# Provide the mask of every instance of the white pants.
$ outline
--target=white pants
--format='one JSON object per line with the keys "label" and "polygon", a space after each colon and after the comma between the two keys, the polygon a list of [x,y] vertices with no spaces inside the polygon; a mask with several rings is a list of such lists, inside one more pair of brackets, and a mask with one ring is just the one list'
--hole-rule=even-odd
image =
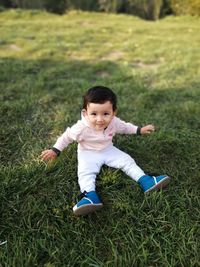
{"label": "white pants", "polygon": [[101,151],[85,150],[78,150],[78,180],[81,192],[87,191],[87,192],[95,190],[95,186],[96,176],[99,173],[102,166],[104,164],[110,167],[120,169],[123,171],[134,180],[136,181],[142,176],[146,174],[143,171],[129,155],[115,147],[112,145]]}

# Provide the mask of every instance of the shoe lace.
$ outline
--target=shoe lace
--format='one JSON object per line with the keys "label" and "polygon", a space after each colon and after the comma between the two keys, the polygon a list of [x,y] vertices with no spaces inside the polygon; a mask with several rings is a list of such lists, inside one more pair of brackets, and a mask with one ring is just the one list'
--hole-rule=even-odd
{"label": "shoe lace", "polygon": [[147,173],[147,175],[152,176],[158,176],[160,174],[156,173]]}
{"label": "shoe lace", "polygon": [[82,193],[78,195],[78,199],[80,200],[84,197],[86,196],[87,192],[88,191],[83,191],[85,192],[80,192]]}

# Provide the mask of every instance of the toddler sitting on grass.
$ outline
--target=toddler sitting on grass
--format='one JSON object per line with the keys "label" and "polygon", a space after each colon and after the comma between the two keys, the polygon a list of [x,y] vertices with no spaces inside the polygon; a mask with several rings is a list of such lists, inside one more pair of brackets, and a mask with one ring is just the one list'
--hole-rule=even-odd
{"label": "toddler sitting on grass", "polygon": [[152,176],[145,174],[144,172],[129,155],[115,147],[112,142],[112,140],[115,134],[132,134],[143,135],[152,133],[154,130],[154,126],[150,124],[143,127],[136,126],[130,123],[125,122],[116,117],[116,110],[117,98],[114,92],[109,88],[102,86],[96,86],[89,89],[84,96],[83,103],[82,118],[75,124],[71,127],[68,127],[64,133],[58,138],[54,146],[50,149],[42,151],[41,158],[46,161],[47,160],[56,158],[64,148],[74,141],[78,142],[78,181],[83,197],[73,208],[74,215],[84,215],[97,210],[101,209],[103,205],[98,196],[95,188],[96,176],[100,171],[103,164],[123,171],[140,185],[143,191],[146,193],[150,191],[164,187],[169,183],[170,177],[166,175]]}

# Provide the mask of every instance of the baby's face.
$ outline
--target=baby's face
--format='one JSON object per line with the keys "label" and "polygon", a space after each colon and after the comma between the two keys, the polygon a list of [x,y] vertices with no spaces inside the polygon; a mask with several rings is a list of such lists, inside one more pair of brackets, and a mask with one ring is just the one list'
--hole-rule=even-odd
{"label": "baby's face", "polygon": [[87,106],[86,115],[91,127],[97,130],[104,130],[109,124],[115,115],[115,111],[113,111],[113,106],[111,102],[109,101],[106,102],[102,104],[93,103],[89,103]]}

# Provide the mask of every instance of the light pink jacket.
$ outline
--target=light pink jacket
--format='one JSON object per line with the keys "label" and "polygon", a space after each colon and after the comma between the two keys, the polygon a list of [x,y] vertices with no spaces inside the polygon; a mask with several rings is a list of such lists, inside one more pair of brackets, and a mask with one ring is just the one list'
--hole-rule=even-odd
{"label": "light pink jacket", "polygon": [[67,128],[65,132],[59,137],[53,147],[61,151],[74,141],[78,142],[78,148],[80,149],[97,150],[101,150],[112,144],[112,140],[115,134],[119,133],[120,134],[136,134],[138,126],[136,126],[130,123],[127,123],[119,119],[118,117],[114,116],[112,120],[106,129],[102,131],[94,129],[90,127],[89,123],[82,114],[82,119],[72,126]]}

